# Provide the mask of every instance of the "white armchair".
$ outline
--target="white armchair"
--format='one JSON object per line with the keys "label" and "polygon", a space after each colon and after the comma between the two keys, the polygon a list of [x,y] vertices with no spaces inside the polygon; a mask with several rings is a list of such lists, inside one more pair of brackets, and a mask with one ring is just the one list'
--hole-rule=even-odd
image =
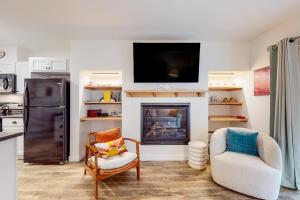
{"label": "white armchair", "polygon": [[[279,147],[273,138],[263,133],[259,133],[257,139],[257,145],[259,157],[238,153],[226,151],[226,138],[227,128],[223,128],[215,131],[211,138],[210,147],[210,154],[212,177],[215,182],[225,187],[244,194],[258,198],[265,199],[277,199],[280,189],[282,170],[282,163],[281,152]],[[253,130],[242,128],[230,128],[236,130],[241,130],[245,132],[253,132]]]}

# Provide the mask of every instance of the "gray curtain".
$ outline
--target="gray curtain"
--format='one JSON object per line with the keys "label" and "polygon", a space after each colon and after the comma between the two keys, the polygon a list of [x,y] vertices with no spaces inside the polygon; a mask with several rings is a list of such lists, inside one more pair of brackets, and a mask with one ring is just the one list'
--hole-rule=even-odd
{"label": "gray curtain", "polygon": [[282,151],[283,163],[282,186],[294,189],[300,189],[300,74],[299,51],[299,39],[291,43],[288,38],[281,41],[277,44],[278,48],[277,71],[275,100],[274,111],[275,111],[274,118],[274,125],[273,136],[278,143]]}

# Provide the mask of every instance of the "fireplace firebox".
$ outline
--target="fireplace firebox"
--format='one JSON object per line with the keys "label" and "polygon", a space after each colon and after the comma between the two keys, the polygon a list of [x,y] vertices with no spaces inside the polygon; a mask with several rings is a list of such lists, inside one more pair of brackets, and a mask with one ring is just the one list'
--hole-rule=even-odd
{"label": "fireplace firebox", "polygon": [[190,138],[189,128],[190,126],[189,115],[190,103],[162,104],[163,103],[153,104],[143,103],[141,110],[141,140],[142,144],[163,145],[182,145],[187,144]]}

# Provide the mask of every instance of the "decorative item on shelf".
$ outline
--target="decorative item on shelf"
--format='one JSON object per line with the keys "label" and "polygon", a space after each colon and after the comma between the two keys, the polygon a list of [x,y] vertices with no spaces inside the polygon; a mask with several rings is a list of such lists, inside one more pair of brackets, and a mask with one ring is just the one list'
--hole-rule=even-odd
{"label": "decorative item on shelf", "polygon": [[228,98],[225,97],[222,101],[224,103],[228,103],[229,102]]}
{"label": "decorative item on shelf", "polygon": [[116,102],[122,102],[122,92],[120,91],[119,90],[116,94]]}
{"label": "decorative item on shelf", "polygon": [[96,117],[101,116],[102,110],[100,109],[98,110],[87,110],[87,117]]}
{"label": "decorative item on shelf", "polygon": [[236,116],[236,118],[241,119],[246,119],[246,117],[244,116]]}
{"label": "decorative item on shelf", "polygon": [[230,98],[229,101],[231,103],[237,103],[238,101],[238,100],[234,98]]}
{"label": "decorative item on shelf", "polygon": [[105,101],[104,97],[103,97],[101,98],[100,98],[99,102],[110,103],[111,102],[115,103],[113,102],[117,102],[117,100],[115,98],[111,97],[110,96],[110,101]]}
{"label": "decorative item on shelf", "polygon": [[216,103],[217,101],[217,97],[215,96],[211,96],[210,99],[211,104],[212,103]]}
{"label": "decorative item on shelf", "polygon": [[113,111],[110,113],[110,116],[117,117],[121,117],[122,115],[122,113],[121,112]]}
{"label": "decorative item on shelf", "polygon": [[108,117],[110,115],[107,113],[101,113],[100,117]]}
{"label": "decorative item on shelf", "polygon": [[103,91],[103,102],[110,102],[111,101],[112,91],[106,90],[108,91]]}

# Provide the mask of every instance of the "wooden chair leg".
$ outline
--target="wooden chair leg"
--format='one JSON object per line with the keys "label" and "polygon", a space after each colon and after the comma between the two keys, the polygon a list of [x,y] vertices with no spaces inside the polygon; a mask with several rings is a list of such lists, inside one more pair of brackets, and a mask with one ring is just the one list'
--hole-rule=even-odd
{"label": "wooden chair leg", "polygon": [[84,171],[84,175],[86,175],[87,170],[85,168]]}
{"label": "wooden chair leg", "polygon": [[95,183],[95,199],[97,200],[98,198],[98,182],[96,178],[94,185]]}
{"label": "wooden chair leg", "polygon": [[141,179],[140,178],[140,165],[138,164],[136,168],[137,174],[137,180]]}

